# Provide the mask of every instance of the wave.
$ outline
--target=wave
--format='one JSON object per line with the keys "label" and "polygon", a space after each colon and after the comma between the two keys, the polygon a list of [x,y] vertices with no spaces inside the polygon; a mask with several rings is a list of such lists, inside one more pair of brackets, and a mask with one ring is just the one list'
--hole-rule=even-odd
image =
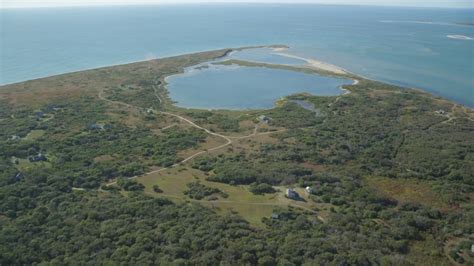
{"label": "wave", "polygon": [[463,23],[455,23],[449,22],[435,21],[415,20],[379,20],[379,22],[384,23],[399,23],[418,24],[438,25],[448,26],[452,26],[465,27],[470,25],[471,24]]}
{"label": "wave", "polygon": [[462,40],[474,40],[474,38],[472,37],[461,35],[447,35],[448,38]]}

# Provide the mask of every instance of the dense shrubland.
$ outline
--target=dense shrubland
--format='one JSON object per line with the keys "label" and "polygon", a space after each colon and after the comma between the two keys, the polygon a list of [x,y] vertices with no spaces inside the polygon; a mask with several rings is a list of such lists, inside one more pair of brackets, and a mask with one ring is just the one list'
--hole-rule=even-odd
{"label": "dense shrubland", "polygon": [[[264,221],[268,228],[253,230],[248,223],[235,216],[220,216],[199,205],[174,204],[167,200],[150,198],[140,193],[132,192],[128,197],[112,192],[104,192],[98,197],[97,192],[70,192],[71,186],[60,179],[38,174],[25,176],[22,180],[0,187],[0,251],[2,264],[53,262],[51,263],[113,263],[142,264],[163,263],[212,264],[217,261],[235,264],[267,264],[284,263],[288,264],[315,263],[372,264],[386,262],[398,264],[407,262],[403,255],[410,251],[409,241],[422,239],[427,232],[438,232],[440,223],[445,217],[438,211],[412,204],[403,205],[397,210],[394,203],[374,196],[358,187],[351,195],[357,204],[344,205],[331,214],[327,223],[316,220],[313,215],[295,210],[280,210],[278,219],[268,219]],[[440,251],[434,250],[434,256],[440,256]],[[378,219],[383,219],[385,224],[377,223]]]}
{"label": "dense shrubland", "polygon": [[[291,208],[278,210],[276,218],[264,218],[264,227],[256,229],[234,214],[221,215],[197,204],[182,203],[176,204],[164,199],[147,197],[143,192],[143,185],[129,178],[146,172],[154,167],[167,167],[180,161],[180,152],[197,147],[207,138],[202,131],[180,127],[173,127],[156,134],[145,122],[155,121],[142,113],[134,127],[126,123],[128,110],[112,108],[96,97],[84,95],[69,99],[57,100],[32,107],[0,100],[0,264],[154,264],[207,265],[216,263],[240,265],[360,264],[365,265],[402,265],[416,262],[448,264],[446,254],[458,262],[469,262],[468,249],[473,242],[474,210],[472,206],[474,162],[473,123],[461,109],[421,93],[375,82],[362,80],[357,86],[348,87],[353,93],[340,97],[315,97],[307,95],[295,95],[288,98],[312,102],[324,115],[318,115],[293,103],[283,103],[278,108],[260,112],[271,118],[270,127],[284,127],[290,130],[273,135],[277,142],[256,145],[250,150],[225,155],[196,157],[190,164],[194,168],[207,173],[207,180],[234,185],[248,185],[249,190],[257,194],[271,193],[274,185],[312,187],[310,198],[318,206],[331,206],[324,222],[313,213]],[[169,59],[165,65],[138,67],[129,73],[133,78],[115,81],[113,77],[123,77],[128,69],[99,71],[97,77],[107,79],[105,97],[146,108],[165,108],[154,101],[154,84],[163,93],[160,73],[176,73],[183,66],[196,63],[206,57]],[[403,181],[407,179],[424,181],[449,208],[437,209],[430,205],[396,200],[367,185],[365,179],[375,175]],[[239,131],[239,119],[225,113],[187,110],[183,113],[197,123],[222,131]],[[225,197],[222,192],[199,183],[190,183],[187,192],[191,199],[202,199],[216,196]],[[32,162],[27,159],[40,153],[47,157],[47,162]],[[456,114],[453,120],[434,112],[441,109]],[[33,129],[45,133],[35,139],[26,138]],[[105,186],[106,181],[118,178],[116,186]],[[415,249],[417,242],[429,248]],[[161,193],[160,187],[153,187],[153,191]]]}
{"label": "dense shrubland", "polygon": [[[8,128],[9,132],[3,134],[0,143],[3,147],[0,151],[3,160],[9,161],[12,157],[23,158],[40,153],[45,154],[50,165],[46,167],[38,164],[31,164],[27,171],[46,171],[56,176],[66,177],[75,187],[98,188],[103,181],[118,177],[130,177],[145,173],[152,166],[169,166],[179,161],[177,153],[181,150],[195,147],[205,139],[206,135],[201,131],[194,129],[183,130],[176,128],[168,129],[165,135],[156,135],[149,128],[143,127],[131,128],[116,120],[110,118],[103,114],[105,109],[100,103],[88,98],[83,98],[67,104],[59,110],[52,112],[53,119],[46,119],[38,121],[32,114],[33,110],[26,112],[20,117],[16,118],[16,111],[12,108],[3,122],[2,128]],[[18,134],[27,135],[20,132],[41,129],[45,131],[45,135],[37,140],[7,140],[12,135]],[[11,118],[11,114],[15,114],[15,119]],[[103,125],[97,126],[99,120]],[[30,121],[27,125],[25,121]]]}

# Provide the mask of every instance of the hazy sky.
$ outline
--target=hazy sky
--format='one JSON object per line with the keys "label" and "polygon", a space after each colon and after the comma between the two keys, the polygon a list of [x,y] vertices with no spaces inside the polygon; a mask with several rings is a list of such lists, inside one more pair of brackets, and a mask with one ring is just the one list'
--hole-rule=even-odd
{"label": "hazy sky", "polygon": [[247,2],[270,3],[311,3],[334,4],[370,5],[406,6],[435,7],[474,8],[474,0],[292,0],[294,1],[288,0],[0,0],[0,7],[5,8],[36,7],[67,6],[109,5],[138,4],[163,4],[200,3],[205,2],[210,3]]}

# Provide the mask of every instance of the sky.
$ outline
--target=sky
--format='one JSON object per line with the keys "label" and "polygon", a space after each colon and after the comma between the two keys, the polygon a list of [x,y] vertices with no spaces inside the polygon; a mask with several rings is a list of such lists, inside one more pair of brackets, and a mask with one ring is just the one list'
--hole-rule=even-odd
{"label": "sky", "polygon": [[327,4],[365,5],[405,6],[424,7],[437,7],[460,8],[474,8],[474,0],[292,0],[209,0],[0,0],[0,8],[18,8],[41,7],[79,6],[115,5],[127,5],[131,4],[135,5],[152,4],[174,4],[197,3],[230,3],[243,2],[247,3],[251,2],[262,3],[304,3]]}

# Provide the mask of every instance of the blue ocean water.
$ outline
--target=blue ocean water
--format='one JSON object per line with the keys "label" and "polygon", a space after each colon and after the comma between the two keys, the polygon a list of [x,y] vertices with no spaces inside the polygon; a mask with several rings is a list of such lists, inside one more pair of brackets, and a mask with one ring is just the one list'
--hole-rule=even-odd
{"label": "blue ocean water", "polygon": [[177,106],[188,108],[211,109],[264,109],[271,108],[277,99],[296,93],[305,92],[322,96],[332,96],[342,94],[341,86],[345,84],[351,84],[352,80],[328,77],[286,70],[265,68],[266,67],[243,67],[235,65],[228,66],[208,64],[206,68],[195,67],[189,68],[182,74],[173,75],[166,78],[168,91],[172,100],[176,101]]}
{"label": "blue ocean water", "polygon": [[[218,48],[268,44],[286,44],[291,46],[290,52],[303,57],[310,57],[335,64],[361,75],[378,80],[421,89],[474,107],[474,40],[474,27],[456,23],[474,23],[474,9],[404,8],[307,5],[209,4],[205,5],[178,5],[118,7],[28,9],[4,9],[0,11],[0,83],[4,84],[80,70]],[[456,35],[465,36],[459,39]]]}

